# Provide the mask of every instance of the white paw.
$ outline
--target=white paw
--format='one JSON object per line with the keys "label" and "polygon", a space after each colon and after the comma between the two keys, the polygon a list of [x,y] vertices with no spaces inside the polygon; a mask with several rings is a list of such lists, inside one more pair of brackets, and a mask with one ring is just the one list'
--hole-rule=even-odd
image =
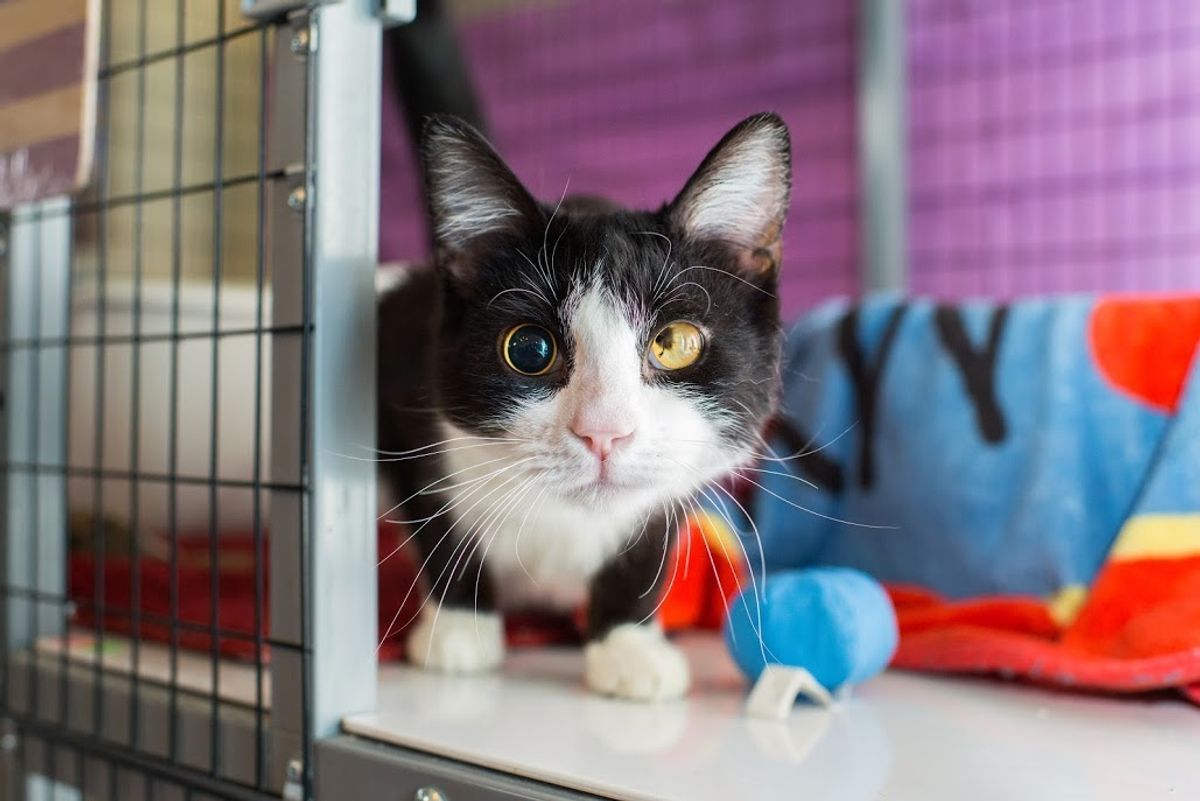
{"label": "white paw", "polygon": [[504,636],[502,619],[498,614],[467,610],[443,608],[439,610],[426,610],[410,631],[407,640],[407,656],[410,662],[423,668],[452,673],[477,673],[493,669],[499,665],[504,655]]}
{"label": "white paw", "polygon": [[685,694],[690,684],[689,668],[683,653],[666,639],[659,628],[647,625],[623,624],[613,629],[602,639],[588,644],[585,648],[585,672],[588,686],[597,692],[630,700],[655,701],[677,698]]}

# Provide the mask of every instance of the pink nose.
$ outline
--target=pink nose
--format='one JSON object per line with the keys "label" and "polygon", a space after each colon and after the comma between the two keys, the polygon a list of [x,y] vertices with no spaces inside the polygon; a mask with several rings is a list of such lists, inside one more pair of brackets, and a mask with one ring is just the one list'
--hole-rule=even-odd
{"label": "pink nose", "polygon": [[593,454],[601,461],[605,461],[616,447],[631,440],[634,432],[631,428],[623,432],[619,430],[605,430],[576,427],[572,427],[572,431]]}

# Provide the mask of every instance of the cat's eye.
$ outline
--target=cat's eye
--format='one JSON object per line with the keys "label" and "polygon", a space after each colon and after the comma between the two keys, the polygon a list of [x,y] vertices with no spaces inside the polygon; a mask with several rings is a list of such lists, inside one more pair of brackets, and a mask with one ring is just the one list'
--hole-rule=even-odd
{"label": "cat's eye", "polygon": [[522,324],[509,329],[504,335],[501,342],[501,352],[506,364],[515,371],[525,376],[537,376],[546,374],[554,365],[557,355],[557,344],[552,334],[542,327],[531,324]]}
{"label": "cat's eye", "polygon": [[670,371],[684,368],[696,363],[703,351],[705,343],[702,331],[694,324],[684,321],[675,321],[661,328],[651,342],[648,357],[652,365],[658,369]]}

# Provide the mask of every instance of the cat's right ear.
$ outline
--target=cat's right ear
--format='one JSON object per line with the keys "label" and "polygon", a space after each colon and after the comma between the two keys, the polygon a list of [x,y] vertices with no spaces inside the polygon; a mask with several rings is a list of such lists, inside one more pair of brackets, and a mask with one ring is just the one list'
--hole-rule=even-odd
{"label": "cat's right ear", "polygon": [[679,234],[692,241],[718,241],[729,247],[742,271],[749,276],[770,276],[776,274],[781,257],[781,235],[787,210],[791,184],[790,141],[787,125],[774,113],[761,113],[748,118],[735,127],[713,148],[670,207],[671,220]]}
{"label": "cat's right ear", "polygon": [[429,118],[424,127],[421,150],[438,261],[454,272],[463,268],[476,248],[499,235],[518,233],[538,213],[536,202],[483,136],[471,126],[455,117],[440,115]]}

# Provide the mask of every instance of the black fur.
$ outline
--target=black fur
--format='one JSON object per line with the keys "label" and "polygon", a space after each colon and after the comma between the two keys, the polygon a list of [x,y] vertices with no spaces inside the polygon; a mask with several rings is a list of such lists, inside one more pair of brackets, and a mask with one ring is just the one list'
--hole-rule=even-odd
{"label": "black fur", "polygon": [[[726,436],[740,444],[752,443],[770,415],[776,397],[779,338],[777,243],[764,240],[748,255],[741,243],[698,240],[682,227],[682,204],[727,143],[754,126],[766,126],[777,141],[786,167],[787,131],[775,115],[760,115],[743,122],[711,153],[678,200],[655,211],[631,211],[597,199],[572,198],[555,205],[535,202],[481,136],[461,122],[437,117],[427,125],[424,148],[435,229],[454,211],[435,163],[450,151],[456,165],[469,164],[477,181],[516,212],[477,236],[436,236],[436,270],[421,273],[381,299],[379,318],[379,445],[383,451],[408,451],[441,439],[433,424],[439,413],[473,434],[504,436],[505,415],[522,399],[545,396],[566,385],[571,376],[573,354],[562,306],[574,286],[598,278],[648,321],[650,332],[677,318],[697,322],[711,333],[698,362],[675,372],[644,371],[645,381],[681,384],[714,403],[739,424]],[[641,619],[656,603],[655,595],[639,598],[661,563],[664,537],[649,533],[594,576],[590,606],[590,637],[600,636],[619,622]],[[433,592],[447,604],[491,608],[493,600],[487,572],[476,562],[464,565],[452,578],[444,575],[449,547],[435,548],[450,522],[444,516],[425,527],[418,539],[430,583],[444,576]],[[510,327],[528,321],[552,331],[561,349],[557,365],[546,375],[528,378],[505,367],[496,344]],[[398,499],[406,497],[443,474],[437,457],[385,463],[385,475]],[[447,501],[439,496],[420,496],[403,511],[408,520],[432,516]],[[545,301],[529,288],[534,263],[551,271]],[[659,532],[666,523],[657,515],[643,524]],[[675,279],[669,296],[658,289]],[[484,580],[475,598],[477,574]]]}

